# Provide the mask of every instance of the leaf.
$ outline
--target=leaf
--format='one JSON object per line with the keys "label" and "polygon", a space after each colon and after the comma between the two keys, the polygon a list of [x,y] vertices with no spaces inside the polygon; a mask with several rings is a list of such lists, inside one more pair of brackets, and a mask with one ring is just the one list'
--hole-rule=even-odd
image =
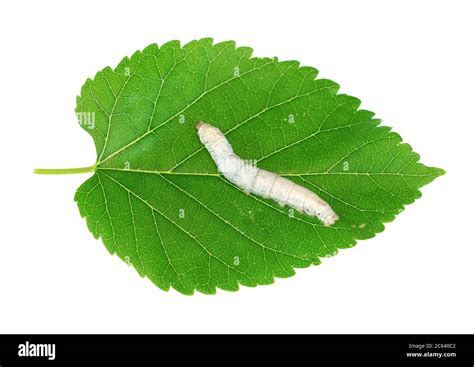
{"label": "leaf", "polygon": [[[295,61],[280,62],[275,58],[251,58],[252,49],[225,42],[213,45],[211,39],[201,39],[182,46],[176,40],[159,47],[154,44],[124,60],[113,70],[107,67],[86,81],[77,100],[77,111],[81,125],[94,139],[97,155],[95,174],[78,189],[75,197],[82,215],[96,238],[101,237],[109,252],[117,255],[165,291],[172,287],[185,294],[192,294],[195,290],[212,295],[218,289],[237,291],[240,285],[253,286],[272,283],[275,277],[293,276],[296,269],[320,263],[320,258],[335,255],[339,249],[353,247],[358,239],[368,239],[384,229],[383,223],[393,220],[402,209],[421,195],[418,189],[444,173],[441,169],[427,167],[418,162],[419,156],[389,128],[381,126],[372,112],[359,109],[360,101],[353,97],[337,93],[339,86],[330,80],[316,79],[317,69],[301,66]],[[326,227],[316,219],[281,207],[272,201],[246,194],[218,174],[214,163],[199,141],[194,126],[197,121],[205,121],[223,130],[239,157],[256,160],[259,167],[278,173],[315,192],[330,204],[341,218],[334,226]]]}

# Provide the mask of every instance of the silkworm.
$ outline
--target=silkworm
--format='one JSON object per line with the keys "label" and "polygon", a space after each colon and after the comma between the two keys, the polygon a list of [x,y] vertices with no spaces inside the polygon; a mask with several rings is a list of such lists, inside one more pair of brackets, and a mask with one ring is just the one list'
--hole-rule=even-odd
{"label": "silkworm", "polygon": [[217,167],[218,171],[228,180],[248,194],[254,194],[261,197],[274,200],[283,207],[286,205],[310,216],[318,217],[326,226],[330,226],[339,218],[330,205],[313,192],[275,173],[263,169],[257,168],[255,164],[250,164],[236,155],[233,151],[232,147],[223,133],[217,128],[209,124],[199,121],[196,125],[197,132],[200,140],[210,154]]}

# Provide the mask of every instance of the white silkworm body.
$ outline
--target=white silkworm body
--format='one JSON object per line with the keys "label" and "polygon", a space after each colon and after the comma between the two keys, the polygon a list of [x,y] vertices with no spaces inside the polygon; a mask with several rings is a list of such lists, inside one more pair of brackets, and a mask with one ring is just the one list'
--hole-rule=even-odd
{"label": "white silkworm body", "polygon": [[320,219],[326,226],[330,226],[339,218],[330,205],[313,192],[279,175],[257,167],[243,160],[234,154],[232,147],[222,132],[217,128],[207,123],[199,122],[196,126],[200,140],[208,151],[216,164],[218,171],[222,173],[224,177],[247,193],[251,193],[265,198],[269,198],[276,201],[282,206],[287,205],[310,216],[314,216]]}

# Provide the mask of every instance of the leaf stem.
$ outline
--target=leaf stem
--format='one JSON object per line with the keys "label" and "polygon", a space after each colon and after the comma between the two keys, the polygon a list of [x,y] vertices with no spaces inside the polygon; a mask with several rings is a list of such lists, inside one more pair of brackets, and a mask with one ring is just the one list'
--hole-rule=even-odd
{"label": "leaf stem", "polygon": [[34,170],[35,175],[36,174],[75,174],[82,173],[95,172],[96,168],[96,164],[92,166],[86,167],[70,168],[50,169],[46,168],[48,169],[39,168]]}

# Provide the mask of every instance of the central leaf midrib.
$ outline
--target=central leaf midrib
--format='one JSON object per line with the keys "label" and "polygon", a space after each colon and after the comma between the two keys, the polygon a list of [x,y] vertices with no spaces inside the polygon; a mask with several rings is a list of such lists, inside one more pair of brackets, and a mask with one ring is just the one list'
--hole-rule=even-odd
{"label": "central leaf midrib", "polygon": [[[418,177],[418,178],[436,175],[436,173],[418,174],[412,173],[390,172],[322,172],[307,172],[303,173],[293,172],[276,172],[279,176],[290,177],[322,176],[383,176]],[[129,172],[151,174],[167,175],[186,176],[201,176],[224,177],[220,172],[184,172],[165,170],[154,170],[132,169],[113,167],[97,167],[95,171],[112,171]]]}

